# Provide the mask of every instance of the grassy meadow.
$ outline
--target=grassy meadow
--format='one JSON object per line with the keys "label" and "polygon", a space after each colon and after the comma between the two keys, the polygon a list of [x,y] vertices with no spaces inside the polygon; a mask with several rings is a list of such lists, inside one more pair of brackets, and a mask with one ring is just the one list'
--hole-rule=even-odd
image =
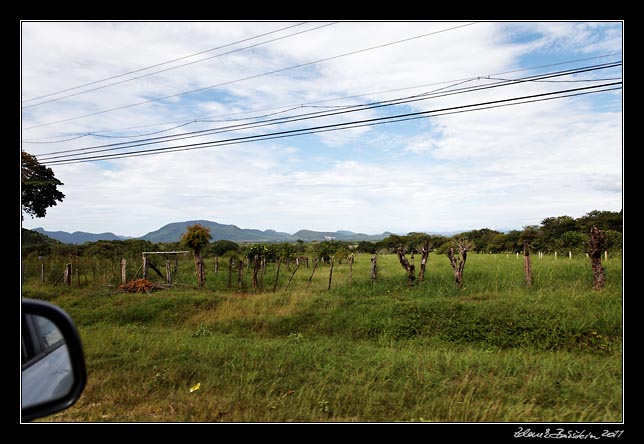
{"label": "grassy meadow", "polygon": [[[607,288],[594,292],[589,259],[532,255],[533,286],[525,288],[522,255],[469,254],[463,277],[463,289],[456,289],[448,257],[431,253],[424,281],[409,288],[406,275],[395,255],[378,255],[378,280],[370,281],[370,254],[357,255],[351,273],[347,261],[335,263],[329,290],[330,264],[319,265],[309,283],[313,267],[281,267],[275,292],[276,264],[269,264],[255,289],[250,285],[250,270],[245,269],[241,288],[234,271],[229,288],[227,264],[220,263],[219,272],[214,273],[214,259],[206,257],[206,287],[197,289],[191,256],[181,257],[173,287],[135,294],[118,291],[120,260],[82,262],[70,288],[55,280],[63,270],[63,259],[45,259],[45,283],[41,279],[41,263],[36,257],[25,260],[22,296],[51,301],[66,310],[76,322],[84,342],[89,380],[81,399],[69,409],[38,421],[47,422],[617,422],[623,421],[622,298],[622,257],[611,255],[605,262]],[[137,265],[131,265],[130,277],[134,277]],[[163,282],[153,273],[148,279]]]}

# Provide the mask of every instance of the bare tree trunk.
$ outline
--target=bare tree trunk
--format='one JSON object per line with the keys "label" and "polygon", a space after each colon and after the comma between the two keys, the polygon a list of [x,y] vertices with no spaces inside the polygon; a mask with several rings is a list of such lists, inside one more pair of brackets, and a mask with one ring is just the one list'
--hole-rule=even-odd
{"label": "bare tree trunk", "polygon": [[428,256],[431,250],[429,246],[429,242],[428,241],[422,246],[421,251],[421,262],[418,280],[423,283],[426,268],[426,264],[428,259]]}
{"label": "bare tree trunk", "polygon": [[588,247],[592,269],[593,277],[593,287],[596,291],[602,289],[605,285],[605,271],[601,261],[602,252],[605,246],[605,235],[602,230],[595,226],[591,228],[590,240],[588,242]]}
{"label": "bare tree trunk", "polygon": [[409,263],[404,254],[404,253],[401,247],[397,251],[398,258],[401,265],[407,272],[408,276],[408,285],[411,286],[414,284],[415,278],[415,266]]}
{"label": "bare tree trunk", "polygon": [[525,280],[526,286],[531,287],[532,285],[532,278],[531,261],[528,242],[525,238],[523,242],[524,264],[524,270]]}
{"label": "bare tree trunk", "polygon": [[453,247],[448,250],[447,255],[449,259],[454,272],[455,283],[458,289],[462,288],[462,277],[464,268],[466,261],[467,255],[467,251],[471,248],[471,244],[466,241],[457,241],[457,247],[461,256],[460,260],[456,255]]}
{"label": "bare tree trunk", "polygon": [[200,250],[194,250],[193,253],[197,283],[198,286],[201,287],[204,285],[205,278],[204,276],[203,261]]}

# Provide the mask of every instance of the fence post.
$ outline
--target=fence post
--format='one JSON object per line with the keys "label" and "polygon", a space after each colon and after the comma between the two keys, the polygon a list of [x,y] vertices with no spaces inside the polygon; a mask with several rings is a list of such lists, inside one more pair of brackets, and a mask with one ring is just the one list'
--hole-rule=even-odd
{"label": "fence post", "polygon": [[121,261],[121,284],[126,284],[127,280],[127,274],[126,269],[127,261],[124,257]]}
{"label": "fence post", "polygon": [[64,277],[64,281],[66,285],[71,286],[72,284],[72,268],[71,263],[67,263],[65,266]]}
{"label": "fence post", "polygon": [[240,289],[242,287],[243,277],[243,269],[244,265],[243,260],[239,260],[238,263],[238,285]]}
{"label": "fence post", "polygon": [[168,285],[170,286],[172,285],[172,281],[171,266],[170,260],[166,260],[166,280]]}
{"label": "fence post", "polygon": [[376,281],[377,277],[377,253],[372,256],[371,261],[371,282],[373,283]]}
{"label": "fence post", "polygon": [[148,275],[149,261],[147,257],[147,256],[144,255],[143,258],[142,273],[142,277],[143,279],[147,279]]}
{"label": "fence post", "polygon": [[45,283],[45,267],[44,263],[41,263],[41,282]]}
{"label": "fence post", "polygon": [[331,288],[332,276],[334,261],[334,256],[332,256],[330,260],[330,269],[328,286],[328,290],[332,289]]}

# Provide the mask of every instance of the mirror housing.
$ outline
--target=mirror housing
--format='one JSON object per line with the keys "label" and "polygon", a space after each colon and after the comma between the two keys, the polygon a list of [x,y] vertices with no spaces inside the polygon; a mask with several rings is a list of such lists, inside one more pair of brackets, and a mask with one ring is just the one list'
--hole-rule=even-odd
{"label": "mirror housing", "polygon": [[[48,366],[57,371],[32,372],[37,374],[39,386],[46,388],[47,393],[55,393],[53,385],[57,385],[61,382],[59,377],[54,379],[55,374],[64,373],[70,377],[63,385],[64,389],[60,396],[56,395],[43,395],[44,399],[40,399],[30,405],[22,405],[22,421],[29,421],[61,411],[73,405],[79,398],[85,387],[87,378],[84,354],[80,336],[70,316],[60,308],[50,303],[38,300],[22,297],[22,305],[21,328],[23,361],[22,366],[21,399],[23,404],[26,387],[25,374],[39,364],[47,364],[47,360],[54,363]],[[45,318],[42,322],[56,327],[58,331],[53,330],[58,340],[54,346],[49,348],[54,352],[42,352],[36,357],[25,362],[25,349],[34,349],[34,335],[29,333],[29,327],[25,324],[30,324],[35,317]],[[53,360],[56,354],[64,358]],[[66,347],[68,357],[63,353]]]}

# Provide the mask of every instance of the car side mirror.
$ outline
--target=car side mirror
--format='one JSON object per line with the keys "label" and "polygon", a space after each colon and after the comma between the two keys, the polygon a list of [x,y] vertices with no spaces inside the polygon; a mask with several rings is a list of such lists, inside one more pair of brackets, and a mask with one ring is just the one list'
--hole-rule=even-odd
{"label": "car side mirror", "polygon": [[29,421],[61,411],[71,406],[77,401],[85,387],[87,378],[85,360],[80,336],[70,316],[60,308],[47,302],[22,297],[21,335],[22,367],[21,393],[22,421]]}

